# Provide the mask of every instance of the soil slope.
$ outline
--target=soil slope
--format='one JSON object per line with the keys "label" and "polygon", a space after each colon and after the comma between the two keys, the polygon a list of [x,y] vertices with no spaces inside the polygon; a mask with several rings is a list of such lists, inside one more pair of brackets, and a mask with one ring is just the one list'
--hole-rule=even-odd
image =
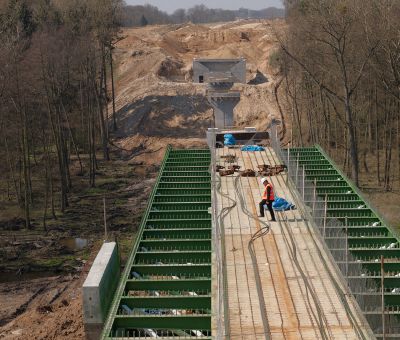
{"label": "soil slope", "polygon": [[[278,115],[275,102],[274,93],[277,72],[269,66],[269,60],[276,50],[276,42],[273,36],[271,24],[278,27],[284,25],[283,21],[266,22],[241,21],[232,23],[209,25],[197,25],[189,24],[181,25],[151,26],[144,28],[123,30],[122,38],[117,44],[115,54],[119,62],[116,101],[119,130],[117,136],[120,146],[129,149],[140,145],[149,150],[157,150],[169,143],[176,146],[187,147],[204,143],[205,130],[212,125],[212,111],[205,97],[205,85],[192,84],[192,64],[194,58],[247,58],[247,83],[235,86],[242,91],[242,99],[235,112],[236,126],[254,126],[264,131],[271,118]],[[151,161],[158,162],[163,154],[161,149],[157,156],[151,155]]]}

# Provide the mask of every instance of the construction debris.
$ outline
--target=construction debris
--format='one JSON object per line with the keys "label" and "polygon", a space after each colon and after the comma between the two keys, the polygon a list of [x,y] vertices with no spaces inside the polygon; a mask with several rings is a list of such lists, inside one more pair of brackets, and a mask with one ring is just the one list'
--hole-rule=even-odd
{"label": "construction debris", "polygon": [[225,167],[220,165],[216,165],[216,172],[220,172],[218,171],[225,169]]}
{"label": "construction debris", "polygon": [[286,165],[281,165],[273,166],[262,164],[264,165],[258,165],[259,170],[259,174],[262,176],[275,176],[283,172],[287,169]]}
{"label": "construction debris", "polygon": [[231,165],[227,168],[230,170],[234,170],[232,171],[237,172],[240,170],[241,166],[237,165]]}
{"label": "construction debris", "polygon": [[262,164],[263,165],[258,165],[259,172],[260,171],[266,171],[271,167],[270,165]]}
{"label": "construction debris", "polygon": [[233,170],[220,170],[219,173],[221,177],[222,177],[234,174],[235,171]]}
{"label": "construction debris", "polygon": [[240,171],[240,176],[243,177],[255,177],[256,175],[255,171],[254,171],[251,169],[247,169],[245,170],[241,172]]}

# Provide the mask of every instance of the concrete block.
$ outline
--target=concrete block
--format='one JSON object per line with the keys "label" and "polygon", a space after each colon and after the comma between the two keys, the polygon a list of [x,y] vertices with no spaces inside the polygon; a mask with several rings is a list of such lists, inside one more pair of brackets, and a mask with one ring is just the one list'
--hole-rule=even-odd
{"label": "concrete block", "polygon": [[239,59],[194,59],[193,64],[193,74],[195,83],[200,83],[205,82],[208,78],[208,81],[211,73],[223,78],[227,77],[229,80],[229,82],[242,83],[246,83],[246,60],[243,58]]}
{"label": "concrete block", "polygon": [[106,318],[116,290],[120,277],[120,264],[116,242],[109,243],[104,243],[97,256],[82,287],[83,309],[83,314],[86,334],[88,339],[99,339],[102,328]]}

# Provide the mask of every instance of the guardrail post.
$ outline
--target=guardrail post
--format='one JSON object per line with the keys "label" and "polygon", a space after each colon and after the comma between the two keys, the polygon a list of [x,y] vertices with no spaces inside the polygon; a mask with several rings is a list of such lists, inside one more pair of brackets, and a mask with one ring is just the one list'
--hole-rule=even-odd
{"label": "guardrail post", "polygon": [[383,340],[387,339],[386,338],[385,319],[385,310],[384,291],[384,278],[385,274],[384,269],[384,257],[385,256],[381,255],[381,290],[382,316],[382,330]]}
{"label": "guardrail post", "polygon": [[315,209],[317,193],[317,186],[316,179],[314,179],[314,186],[313,190],[314,188],[313,195],[313,202],[312,209],[313,215],[315,218],[316,214]]}
{"label": "guardrail post", "polygon": [[325,194],[325,199],[324,214],[323,231],[323,236],[325,240],[326,237],[326,232],[327,216],[327,208],[328,200],[328,196],[329,195]]}
{"label": "guardrail post", "polygon": [[348,218],[346,215],[345,220],[345,253],[346,271],[345,278],[346,276],[346,280],[348,283],[348,255],[349,251],[348,242]]}
{"label": "guardrail post", "polygon": [[299,153],[297,153],[297,158],[296,173],[296,181],[295,183],[297,187],[298,185],[298,179],[299,163]]}
{"label": "guardrail post", "polygon": [[303,166],[302,177],[303,175],[302,180],[303,196],[303,203],[305,199],[305,169]]}

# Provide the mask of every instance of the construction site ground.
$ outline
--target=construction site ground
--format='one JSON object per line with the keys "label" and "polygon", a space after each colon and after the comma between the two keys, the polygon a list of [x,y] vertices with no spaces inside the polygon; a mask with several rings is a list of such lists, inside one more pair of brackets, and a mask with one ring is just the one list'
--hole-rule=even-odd
{"label": "construction site ground", "polygon": [[[221,195],[217,196],[219,211],[232,205],[232,199],[237,203],[224,220],[225,250],[227,273],[229,319],[231,339],[265,339],[264,327],[260,310],[263,303],[258,294],[253,263],[248,247],[251,237],[264,226],[265,222],[270,224],[270,233],[253,242],[269,326],[273,339],[324,339],[322,332],[332,339],[360,339],[349,318],[347,307],[354,316],[358,315],[351,299],[347,299],[347,306],[341,300],[335,287],[337,283],[344,292],[345,290],[330,259],[324,251],[320,240],[313,230],[309,228],[299,210],[277,213],[277,222],[268,222],[269,212],[263,220],[262,225],[257,217],[258,211],[258,203],[261,199],[263,188],[260,182],[260,177],[239,177],[235,175],[221,177]],[[273,165],[280,164],[271,148],[261,152],[244,152],[239,148],[225,148],[217,149],[217,163],[226,166],[231,165],[224,162],[220,156],[235,155],[240,168],[258,170],[257,166],[262,164]],[[299,204],[287,186],[285,173],[271,177],[276,195],[296,204]],[[360,330],[368,337],[367,329],[363,325],[363,321],[356,316],[356,323],[360,326]],[[243,211],[250,211],[250,216]]]}

